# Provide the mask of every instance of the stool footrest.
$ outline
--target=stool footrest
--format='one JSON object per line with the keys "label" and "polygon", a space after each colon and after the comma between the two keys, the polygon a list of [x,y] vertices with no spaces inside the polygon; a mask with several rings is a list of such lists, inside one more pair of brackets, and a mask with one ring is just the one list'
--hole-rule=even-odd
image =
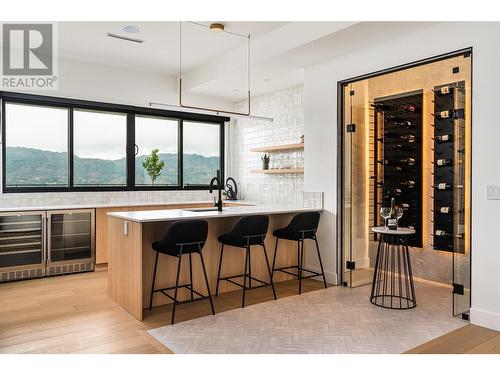
{"label": "stool footrest", "polygon": [[[274,269],[274,271],[278,271],[294,276],[298,278],[298,271],[299,267],[297,266],[286,266],[288,267],[283,267]],[[323,275],[322,274],[322,273],[302,268],[302,271],[310,273],[311,275],[300,276],[302,277],[300,278],[309,278],[319,276]],[[291,268],[297,269],[297,273],[295,273],[287,271],[289,269],[293,269]]]}
{"label": "stool footrest", "polygon": [[175,287],[171,287],[158,289],[153,290],[153,293],[159,292],[174,301],[178,304],[188,303],[189,302],[193,302],[201,300],[208,299],[209,297],[208,295],[206,296],[193,289],[191,285],[189,284],[185,284],[183,285],[179,285],[178,288],[183,288],[187,289],[195,294],[200,297],[182,301],[176,300],[165,291],[167,291],[175,289]]}
{"label": "stool footrest", "polygon": [[[237,275],[225,277],[221,277],[219,280],[221,281],[224,280],[236,285],[241,288],[244,288],[244,285],[237,282],[231,279],[238,278],[243,278],[246,276],[243,274],[241,275]],[[247,286],[246,289],[249,290],[271,285],[272,284],[263,281],[252,276],[247,275],[246,277],[253,280],[258,282],[262,284],[260,285],[251,287]]]}

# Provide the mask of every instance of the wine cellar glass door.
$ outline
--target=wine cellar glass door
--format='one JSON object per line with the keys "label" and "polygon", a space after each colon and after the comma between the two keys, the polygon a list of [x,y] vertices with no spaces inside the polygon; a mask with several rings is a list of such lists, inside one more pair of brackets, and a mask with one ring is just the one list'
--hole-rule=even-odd
{"label": "wine cellar glass door", "polygon": [[373,165],[370,161],[374,154],[375,141],[374,128],[374,112],[369,104],[368,97],[368,87],[366,81],[358,81],[344,86],[344,94],[343,113],[344,117],[343,142],[344,146],[343,163],[344,172],[343,183],[344,192],[343,197],[343,285],[351,287],[365,285],[371,283],[374,271],[370,267],[369,255],[374,236],[370,236],[370,224],[373,220],[374,210],[373,205],[369,204],[374,191],[376,182],[372,177],[374,173]]}

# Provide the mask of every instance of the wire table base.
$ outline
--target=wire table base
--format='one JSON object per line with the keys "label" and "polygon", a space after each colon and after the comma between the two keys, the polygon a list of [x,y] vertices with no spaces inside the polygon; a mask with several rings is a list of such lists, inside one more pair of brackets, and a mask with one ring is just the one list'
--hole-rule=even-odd
{"label": "wire table base", "polygon": [[379,233],[379,241],[372,286],[370,299],[371,303],[377,306],[390,309],[398,309],[398,310],[415,308],[417,304],[410,257],[406,237],[412,232],[404,231],[386,230],[382,228],[371,228],[374,232]]}

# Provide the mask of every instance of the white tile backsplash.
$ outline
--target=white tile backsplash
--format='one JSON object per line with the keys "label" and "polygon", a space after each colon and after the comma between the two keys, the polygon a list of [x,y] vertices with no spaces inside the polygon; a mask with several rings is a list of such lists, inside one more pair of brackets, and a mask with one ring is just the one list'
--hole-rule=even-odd
{"label": "white tile backsplash", "polygon": [[[289,203],[299,205],[305,204],[303,191],[304,179],[303,174],[283,174],[269,175],[253,173],[250,171],[262,169],[261,153],[250,152],[254,148],[275,145],[298,143],[303,132],[304,124],[303,91],[303,85],[298,85],[256,97],[251,99],[252,114],[274,118],[273,122],[240,118],[233,120],[229,126],[230,155],[228,175],[232,175],[237,181],[241,198],[250,201],[284,204]],[[303,167],[304,151],[288,151],[280,153],[271,153],[270,167]],[[246,101],[238,103],[237,109],[243,111],[248,105]]]}

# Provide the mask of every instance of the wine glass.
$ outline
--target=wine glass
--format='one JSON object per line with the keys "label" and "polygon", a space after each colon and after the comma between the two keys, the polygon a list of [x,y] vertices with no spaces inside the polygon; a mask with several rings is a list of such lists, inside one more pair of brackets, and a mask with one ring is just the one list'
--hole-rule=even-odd
{"label": "wine glass", "polygon": [[385,219],[384,220],[385,229],[387,229],[387,220],[390,216],[390,208],[388,207],[381,207],[380,212],[381,217]]}
{"label": "wine glass", "polygon": [[396,210],[397,218],[398,222],[399,220],[403,215],[404,212],[402,207],[397,207]]}

